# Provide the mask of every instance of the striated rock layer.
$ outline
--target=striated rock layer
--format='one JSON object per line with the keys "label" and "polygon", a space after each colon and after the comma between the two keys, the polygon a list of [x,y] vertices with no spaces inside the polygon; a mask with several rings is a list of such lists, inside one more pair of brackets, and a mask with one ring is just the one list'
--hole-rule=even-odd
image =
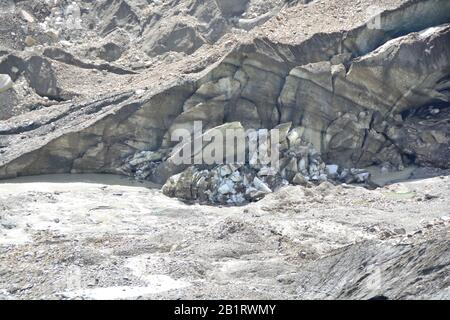
{"label": "striated rock layer", "polygon": [[[411,164],[450,168],[450,108],[450,3],[445,0],[404,0],[396,7],[382,12],[374,23],[355,25],[340,31],[316,33],[296,43],[283,44],[259,36],[239,42],[209,66],[195,65],[183,77],[141,90],[126,90],[84,102],[62,102],[40,111],[36,111],[0,122],[0,178],[49,173],[84,172],[102,172],[123,173],[123,165],[129,157],[142,151],[160,151],[165,154],[176,145],[170,141],[171,133],[178,128],[192,129],[193,121],[202,121],[206,130],[231,122],[240,122],[244,128],[271,128],[290,121],[304,142],[309,143],[319,152],[326,163],[355,168],[386,163],[398,168]],[[162,39],[149,39],[146,48],[156,55],[161,50],[178,51],[180,47],[161,48],[157,43],[170,43],[195,52],[203,44],[189,28],[179,23]],[[171,176],[186,169],[175,166],[168,166],[162,158],[150,179],[162,184]],[[58,95],[56,84],[48,87],[30,77],[30,81],[36,91],[51,98]],[[17,72],[25,73],[37,63],[46,67],[47,59],[31,57],[20,60],[25,66]],[[80,64],[64,54],[50,55],[54,51],[47,51],[48,60],[60,57],[66,63]],[[188,40],[192,46],[170,40],[175,33]],[[0,71],[4,70],[12,58],[1,58]],[[229,12],[231,6],[218,4],[223,12]],[[133,21],[121,21],[126,26],[134,25]],[[227,48],[219,42],[216,47]],[[125,10],[122,3],[118,10]],[[110,26],[104,26],[105,33]]]}

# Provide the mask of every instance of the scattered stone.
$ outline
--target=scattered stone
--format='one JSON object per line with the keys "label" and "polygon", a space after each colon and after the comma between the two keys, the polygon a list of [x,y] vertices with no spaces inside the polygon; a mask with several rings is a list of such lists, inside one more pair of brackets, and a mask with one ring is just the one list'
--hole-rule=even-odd
{"label": "scattered stone", "polygon": [[100,47],[97,51],[97,56],[101,59],[109,62],[113,62],[119,59],[122,55],[124,51],[124,49],[118,45],[114,43],[109,42]]}
{"label": "scattered stone", "polygon": [[440,109],[439,109],[435,108],[437,109],[432,109],[430,112],[431,114],[436,115],[440,113]]}
{"label": "scattered stone", "polygon": [[266,193],[272,193],[272,190],[262,181],[257,177],[255,177],[253,181],[253,183],[256,189],[259,191]]}
{"label": "scattered stone", "polygon": [[230,166],[227,165],[220,168],[220,175],[223,177],[231,175],[233,172],[233,171]]}
{"label": "scattered stone", "polygon": [[30,23],[34,23],[35,21],[35,19],[32,14],[31,14],[25,10],[20,10],[20,14],[21,18]]}
{"label": "scattered stone", "polygon": [[356,174],[357,182],[362,182],[360,183],[368,182],[370,177],[370,173],[366,172],[364,172],[362,173]]}
{"label": "scattered stone", "polygon": [[151,162],[160,161],[162,160],[163,156],[162,154],[158,152],[147,151],[143,151],[139,153],[134,155],[133,157],[129,162],[129,164],[135,167],[147,162]]}
{"label": "scattered stone", "polygon": [[328,176],[332,178],[336,178],[338,176],[338,172],[339,166],[337,165],[327,165],[326,168],[326,172]]}
{"label": "scattered stone", "polygon": [[274,176],[278,173],[274,168],[268,167],[264,167],[258,172],[258,176]]}
{"label": "scattered stone", "polygon": [[305,178],[301,173],[297,173],[293,179],[292,182],[294,185],[307,186],[308,182]]}
{"label": "scattered stone", "polygon": [[25,40],[24,41],[25,45],[29,47],[32,47],[37,45],[38,43],[36,39],[31,36],[26,36]]}
{"label": "scattered stone", "polygon": [[406,234],[406,230],[403,228],[396,228],[398,229],[394,229],[394,233],[398,235],[404,235]]}
{"label": "scattered stone", "polygon": [[223,195],[226,195],[231,193],[235,193],[234,186],[235,185],[228,180],[218,188],[218,192]]}
{"label": "scattered stone", "polygon": [[438,199],[439,197],[438,195],[434,195],[427,193],[424,195],[425,200],[429,200]]}

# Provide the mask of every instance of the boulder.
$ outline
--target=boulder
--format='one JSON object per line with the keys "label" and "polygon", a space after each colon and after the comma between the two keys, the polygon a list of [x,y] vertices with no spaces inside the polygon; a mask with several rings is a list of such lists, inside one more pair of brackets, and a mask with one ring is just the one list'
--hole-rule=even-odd
{"label": "boulder", "polygon": [[196,199],[196,196],[194,197],[191,191],[192,189],[192,182],[193,172],[190,170],[171,176],[167,181],[162,188],[162,192],[166,195],[171,197],[175,197],[183,199],[188,200]]}
{"label": "boulder", "polygon": [[327,165],[325,170],[327,175],[331,178],[334,179],[338,177],[338,173],[339,167],[338,165]]}
{"label": "boulder", "polygon": [[281,151],[287,150],[289,147],[288,135],[292,127],[292,122],[287,122],[289,123],[284,123],[276,126],[272,129],[277,131],[278,132],[280,148],[278,149]]}
{"label": "boulder", "polygon": [[308,182],[308,181],[302,174],[298,173],[297,173],[292,180],[292,184],[297,185],[303,186],[307,186]]}
{"label": "boulder", "polygon": [[10,76],[6,74],[0,74],[0,93],[6,92],[7,91],[13,87],[13,83]]}
{"label": "boulder", "polygon": [[24,41],[25,45],[29,47],[36,46],[38,43],[36,39],[31,36],[26,36]]}
{"label": "boulder", "polygon": [[196,30],[192,26],[179,22],[172,24],[161,24],[159,28],[158,32],[151,32],[145,36],[143,47],[144,51],[150,56],[157,56],[171,51],[178,52],[182,52],[187,54],[191,54],[204,44],[204,40],[198,34]]}
{"label": "boulder", "polygon": [[142,164],[149,162],[154,162],[161,161],[163,157],[163,156],[160,152],[144,151],[139,153],[135,154],[129,162],[130,166],[136,167]]}
{"label": "boulder", "polygon": [[225,17],[233,17],[242,15],[246,9],[248,4],[251,1],[247,0],[216,0],[216,2],[220,10]]}
{"label": "boulder", "polygon": [[268,187],[266,183],[265,183],[257,177],[255,177],[253,181],[253,184],[258,191],[268,194],[268,193],[272,193],[272,190]]}
{"label": "boulder", "polygon": [[224,195],[228,194],[235,193],[234,185],[230,180],[226,180],[221,186],[219,186],[217,191],[221,194]]}
{"label": "boulder", "polygon": [[111,62],[118,60],[122,55],[124,50],[124,48],[114,43],[110,42],[108,42],[96,50],[97,56],[101,59],[106,61]]}
{"label": "boulder", "polygon": [[283,169],[282,171],[282,175],[286,180],[291,181],[295,175],[299,172],[298,162],[297,158],[293,157],[289,159],[288,159],[287,163]]}
{"label": "boulder", "polygon": [[26,77],[31,87],[35,90],[38,95],[47,97],[52,98],[59,98],[60,90],[57,85],[57,80],[52,67],[51,63],[47,60],[39,56],[33,56],[27,60],[27,66],[25,72]]}

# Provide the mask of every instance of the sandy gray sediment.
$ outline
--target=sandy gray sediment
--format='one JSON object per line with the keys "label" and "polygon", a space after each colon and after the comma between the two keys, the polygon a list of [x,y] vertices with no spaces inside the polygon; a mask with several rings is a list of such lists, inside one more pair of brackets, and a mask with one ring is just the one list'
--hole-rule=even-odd
{"label": "sandy gray sediment", "polygon": [[220,207],[191,205],[166,197],[156,188],[121,177],[102,175],[56,175],[12,180],[0,183],[0,298],[64,299],[199,298],[241,299],[248,298],[287,299],[330,298],[351,298],[366,299],[379,295],[395,298],[449,298],[449,240],[450,217],[448,196],[450,191],[448,176],[397,183],[371,191],[358,187],[332,186],[325,184],[315,188],[287,187],[259,202],[241,207]]}

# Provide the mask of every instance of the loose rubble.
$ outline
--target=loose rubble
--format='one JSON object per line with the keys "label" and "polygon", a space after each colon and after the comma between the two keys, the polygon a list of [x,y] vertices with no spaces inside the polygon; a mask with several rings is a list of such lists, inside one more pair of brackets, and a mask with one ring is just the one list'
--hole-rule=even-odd
{"label": "loose rubble", "polygon": [[[370,173],[363,169],[345,169],[333,164],[327,166],[312,144],[302,141],[302,138],[295,134],[299,128],[291,128],[293,123],[285,123],[275,128],[285,128],[280,137],[280,157],[278,166],[264,165],[259,160],[254,162],[249,160],[245,163],[234,163],[208,166],[204,165],[189,166],[183,171],[184,165],[179,165],[181,169],[173,168],[174,172],[182,170],[182,172],[171,176],[162,188],[164,194],[186,200],[194,200],[204,203],[239,205],[260,200],[265,196],[289,184],[308,186],[316,185],[326,181],[349,184],[354,183],[365,184],[367,187],[370,183]],[[122,167],[123,172],[140,180],[152,180],[152,177],[158,169],[174,153],[167,150],[163,153],[148,151],[140,152],[126,159],[125,163]],[[246,139],[254,139],[259,135],[266,134],[265,130],[252,132],[253,137],[249,135]],[[262,150],[260,144],[257,150]]]}
{"label": "loose rubble", "polygon": [[[335,186],[325,183],[309,188],[290,186],[268,195],[260,201],[242,206],[208,206],[186,203],[164,196],[157,187],[125,177],[106,175],[69,175],[65,174],[22,178],[0,182],[0,299],[272,299],[368,299],[381,295],[391,299],[449,299],[448,282],[450,247],[448,237],[450,226],[448,176],[406,181],[374,190],[357,187]],[[427,193],[433,198],[419,202]],[[382,282],[376,282],[377,276],[382,278]]]}

